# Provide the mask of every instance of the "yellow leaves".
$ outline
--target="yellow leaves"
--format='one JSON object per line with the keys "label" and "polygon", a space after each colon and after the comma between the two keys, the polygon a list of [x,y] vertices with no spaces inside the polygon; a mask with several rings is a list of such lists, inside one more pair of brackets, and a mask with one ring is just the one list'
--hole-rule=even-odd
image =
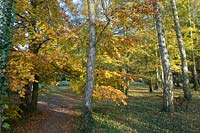
{"label": "yellow leaves", "polygon": [[[47,38],[55,40],[53,39],[57,38],[56,32],[54,31],[53,27],[43,22],[39,22],[38,21],[37,26],[40,32],[39,34],[38,32],[38,38],[41,38],[39,37],[40,35],[42,39],[43,38],[46,37]],[[37,33],[35,33],[36,34],[37,36]]]}
{"label": "yellow leaves", "polygon": [[96,84],[100,85],[104,85],[106,86],[108,85],[116,87],[118,86],[118,84],[122,83],[123,77],[118,73],[114,71],[113,73],[113,71],[101,70],[96,70],[96,76],[97,74],[96,79]]}
{"label": "yellow leaves", "polygon": [[11,51],[10,57],[9,64],[7,68],[8,75],[9,89],[12,91],[18,92],[20,97],[23,97],[25,93],[26,90],[24,89],[25,85],[29,82],[33,82],[34,80],[34,67],[30,59],[30,55],[25,53],[21,51],[13,51],[12,53]]}
{"label": "yellow leaves", "polygon": [[71,79],[70,82],[70,88],[71,90],[76,92],[80,94],[80,93],[83,94],[84,93],[84,89],[85,85],[84,87],[85,83],[85,78],[82,74],[79,79]]}
{"label": "yellow leaves", "polygon": [[127,97],[124,93],[119,90],[114,88],[115,87],[109,86],[96,86],[94,91],[93,96],[98,99],[102,99],[111,100],[117,103],[120,102],[124,105],[127,105],[126,101],[124,100],[128,98]]}
{"label": "yellow leaves", "polygon": [[108,78],[112,77],[111,72],[110,74],[107,70],[105,73],[105,77]]}
{"label": "yellow leaves", "polygon": [[24,89],[22,89],[18,91],[18,93],[20,97],[24,97],[25,95],[26,90]]}
{"label": "yellow leaves", "polygon": [[100,57],[103,62],[106,63],[112,63],[113,61],[111,57],[106,53],[105,53]]}
{"label": "yellow leaves", "polygon": [[121,55],[119,51],[116,47],[113,47],[115,52],[113,53],[115,53],[115,57],[118,59],[122,58],[121,57]]}
{"label": "yellow leaves", "polygon": [[27,9],[31,8],[30,7],[29,1],[25,0],[16,0],[16,11],[17,13],[21,13],[27,11]]}

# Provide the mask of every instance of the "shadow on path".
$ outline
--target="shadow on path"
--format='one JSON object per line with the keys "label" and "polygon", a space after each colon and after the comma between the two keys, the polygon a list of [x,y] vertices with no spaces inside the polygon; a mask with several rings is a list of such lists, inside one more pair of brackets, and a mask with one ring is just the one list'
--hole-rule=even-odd
{"label": "shadow on path", "polygon": [[68,89],[66,90],[56,90],[56,93],[50,93],[46,96],[41,96],[38,102],[38,106],[39,112],[31,115],[26,121],[21,123],[21,124],[16,125],[11,132],[14,133],[71,133],[75,127],[80,121],[80,116],[82,101],[82,97],[76,94],[74,94]]}

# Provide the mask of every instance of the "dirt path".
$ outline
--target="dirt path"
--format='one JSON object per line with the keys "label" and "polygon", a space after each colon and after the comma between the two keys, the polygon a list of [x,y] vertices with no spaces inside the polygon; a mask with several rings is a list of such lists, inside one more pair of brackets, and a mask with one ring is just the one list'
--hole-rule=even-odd
{"label": "dirt path", "polygon": [[40,98],[38,105],[40,112],[35,115],[30,116],[30,118],[24,123],[20,125],[18,125],[10,132],[17,133],[71,133],[75,127],[79,123],[80,119],[79,117],[80,115],[81,106],[80,106],[82,102],[81,97],[74,94],[68,90],[57,90],[57,91],[46,96]]}

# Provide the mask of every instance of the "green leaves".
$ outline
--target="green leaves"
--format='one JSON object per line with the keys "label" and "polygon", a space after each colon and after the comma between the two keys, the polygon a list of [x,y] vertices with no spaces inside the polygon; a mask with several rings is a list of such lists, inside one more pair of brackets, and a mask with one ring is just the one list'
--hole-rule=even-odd
{"label": "green leaves", "polygon": [[5,1],[6,0],[0,0],[0,6],[1,4],[0,11],[0,96],[7,96],[8,85],[6,79],[6,68],[8,56],[9,48],[11,47],[12,37],[12,27],[14,23],[15,18],[14,15],[15,14],[14,9],[14,2],[13,0],[9,0]]}

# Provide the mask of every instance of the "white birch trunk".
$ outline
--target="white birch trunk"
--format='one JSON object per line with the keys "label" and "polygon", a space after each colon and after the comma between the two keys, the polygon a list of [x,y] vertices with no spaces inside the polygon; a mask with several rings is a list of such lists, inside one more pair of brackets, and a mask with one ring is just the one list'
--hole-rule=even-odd
{"label": "white birch trunk", "polygon": [[172,112],[174,111],[173,96],[173,87],[172,74],[170,68],[170,62],[167,48],[165,38],[163,26],[162,21],[161,13],[159,11],[159,5],[156,1],[153,5],[154,7],[156,22],[156,27],[158,39],[159,46],[160,52],[162,63],[163,70],[164,76],[163,96],[163,104],[162,111],[168,112]]}
{"label": "white birch trunk", "polygon": [[[195,42],[193,40],[193,33],[191,30],[189,33],[191,41],[190,42],[190,43],[192,47],[192,59],[193,63],[192,68],[193,82],[193,87],[195,91],[199,91],[200,87],[198,81],[198,76],[196,68],[196,62],[195,57],[194,44]],[[193,14],[192,16],[191,11],[190,0],[188,0],[188,4],[189,14],[189,25],[192,29],[193,25],[192,24],[192,20]]]}
{"label": "white birch trunk", "polygon": [[183,86],[184,96],[187,100],[191,100],[192,96],[190,91],[189,82],[188,67],[187,63],[186,54],[183,42],[182,35],[180,29],[179,19],[175,0],[170,0],[173,14],[174,23],[175,27],[173,28],[175,28],[178,44],[181,57],[182,66],[180,67],[182,67],[183,81]]}
{"label": "white birch trunk", "polygon": [[91,132],[93,123],[92,112],[91,105],[92,107],[92,97],[94,86],[94,77],[95,69],[96,51],[96,34],[95,17],[95,1],[93,0],[88,0],[88,4],[89,22],[89,39],[88,56],[87,68],[86,79],[86,84],[84,92],[84,99],[83,116],[83,130],[85,130],[87,132]]}

